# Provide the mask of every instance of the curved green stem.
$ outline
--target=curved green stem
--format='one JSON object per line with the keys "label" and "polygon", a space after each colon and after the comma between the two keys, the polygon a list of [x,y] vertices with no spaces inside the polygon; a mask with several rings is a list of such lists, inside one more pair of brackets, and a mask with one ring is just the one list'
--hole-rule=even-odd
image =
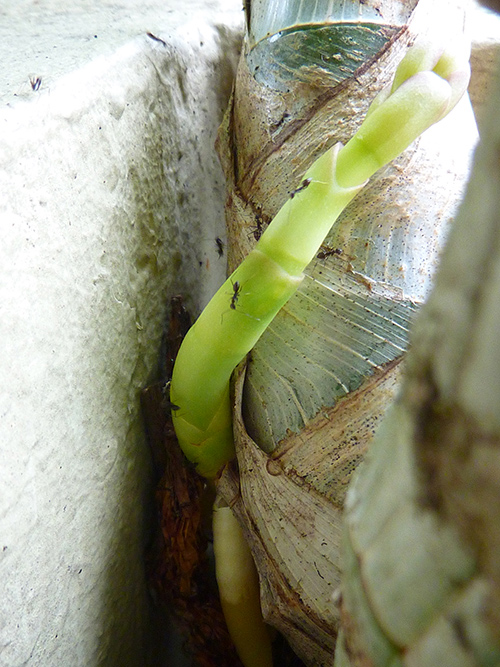
{"label": "curved green stem", "polygon": [[340,189],[335,180],[336,146],[317,160],[305,176],[310,183],[285,204],[253,250],[216,293],[186,336],[177,357],[171,385],[171,402],[179,407],[173,412],[174,424],[180,445],[188,458],[196,464],[199,473],[208,477],[214,477],[222,465],[232,457],[234,451],[229,396],[229,381],[234,368],[252,348],[280,309],[294,293],[302,280],[302,272],[314,256],[335,219],[360,188]]}
{"label": "curved green stem", "polygon": [[416,45],[410,49],[397,70],[392,87],[376,98],[359,130],[344,147],[337,145],[320,157],[305,174],[303,180],[266,230],[254,249],[217,292],[186,336],[177,357],[171,384],[171,401],[176,407],[172,414],[179,443],[187,457],[196,464],[199,473],[210,478],[234,455],[229,389],[231,372],[252,348],[276,314],[296,290],[302,279],[302,272],[315,255],[328,232],[342,211],[375,172],[398,155],[426,129],[449,112],[466,89],[468,78],[468,46],[455,44],[453,49],[434,51],[427,46]]}

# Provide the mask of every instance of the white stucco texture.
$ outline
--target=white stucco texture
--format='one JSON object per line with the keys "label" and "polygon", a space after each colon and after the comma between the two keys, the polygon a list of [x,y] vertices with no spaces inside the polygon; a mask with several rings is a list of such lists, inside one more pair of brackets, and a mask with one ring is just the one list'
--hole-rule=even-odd
{"label": "white stucco texture", "polygon": [[[218,258],[214,237],[224,235],[224,182],[212,143],[229,95],[240,44],[243,18],[239,1],[176,3],[2,2],[0,29],[16,47],[8,65],[4,39],[2,67],[11,77],[0,117],[0,666],[47,667],[177,665],[168,648],[161,658],[161,632],[145,581],[144,556],[154,513],[151,457],[144,438],[139,405],[139,391],[154,377],[168,300],[175,293],[186,293],[188,305],[195,316],[222,280],[225,272],[224,258]],[[42,33],[46,51],[46,71],[27,63],[29,53],[43,54],[43,45],[12,38],[24,29]],[[110,34],[101,55],[70,44],[69,35],[94,45],[107,24]],[[18,87],[31,74],[43,75],[41,89],[17,95]],[[93,5],[100,4],[103,14],[98,27]],[[145,30],[157,35],[163,42],[147,37]],[[26,12],[24,22],[14,9]]]}

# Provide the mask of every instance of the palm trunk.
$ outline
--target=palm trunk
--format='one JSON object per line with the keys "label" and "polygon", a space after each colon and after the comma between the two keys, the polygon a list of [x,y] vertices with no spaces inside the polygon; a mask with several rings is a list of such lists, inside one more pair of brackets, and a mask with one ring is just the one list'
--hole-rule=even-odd
{"label": "palm trunk", "polygon": [[[325,253],[310,264],[303,284],[252,351],[244,379],[242,373],[236,387],[234,415],[238,468],[230,467],[219,482],[219,492],[239,516],[260,573],[262,603],[267,620],[285,634],[306,665],[332,665],[340,609],[331,597],[340,584],[340,538],[343,501],[350,477],[371,442],[373,432],[395,394],[413,315],[428,293],[434,268],[464,187],[476,134],[470,107],[465,100],[452,114],[379,174],[339,219],[326,242]],[[422,0],[403,4],[397,16],[392,2],[377,4],[378,24],[343,23],[329,28],[355,52],[356,63],[343,56],[338,71],[326,71],[318,61],[309,63],[304,55],[300,75],[291,79],[282,71],[257,75],[263,66],[259,28],[252,31],[242,54],[232,102],[219,137],[219,149],[228,182],[227,214],[231,269],[245,256],[262,229],[298,185],[305,170],[325,147],[352,136],[373,97],[391,78],[408,45],[430,26],[444,40],[455,33],[463,20],[463,11],[452,2],[434,3]],[[303,26],[285,33],[301,46]],[[338,51],[328,52],[334,62]],[[355,3],[360,12],[365,4]]]}

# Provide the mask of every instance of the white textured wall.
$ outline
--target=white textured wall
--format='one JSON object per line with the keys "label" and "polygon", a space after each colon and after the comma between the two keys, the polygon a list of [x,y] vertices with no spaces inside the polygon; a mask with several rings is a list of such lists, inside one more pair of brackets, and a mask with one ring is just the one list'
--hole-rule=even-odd
{"label": "white textured wall", "polygon": [[74,667],[99,665],[127,667],[152,664],[157,642],[143,571],[143,555],[152,513],[151,464],[140,421],[138,394],[155,370],[167,298],[177,292],[191,293],[190,308],[196,313],[222,279],[225,261],[218,258],[213,238],[224,235],[223,182],[213,148],[216,129],[226,104],[239,45],[242,16],[239,1],[201,3],[208,11],[190,22],[167,1],[162,24],[148,28],[166,41],[166,46],[141,34],[113,52],[68,73],[23,102],[12,100],[0,113],[0,666]]}

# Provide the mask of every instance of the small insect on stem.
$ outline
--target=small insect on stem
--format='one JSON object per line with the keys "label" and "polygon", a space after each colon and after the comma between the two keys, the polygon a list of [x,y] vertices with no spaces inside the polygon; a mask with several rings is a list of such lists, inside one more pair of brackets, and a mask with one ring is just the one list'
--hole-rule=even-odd
{"label": "small insect on stem", "polygon": [[305,178],[296,189],[292,191],[290,195],[290,199],[294,199],[295,195],[303,191],[304,190],[311,184],[312,180],[311,178]]}
{"label": "small insect on stem", "polygon": [[224,251],[224,242],[218,237],[216,237],[215,242],[219,258],[223,257]]}
{"label": "small insect on stem", "polygon": [[[236,311],[254,320],[260,321],[260,319],[246,312],[240,308],[237,308],[239,298],[242,294],[242,285],[237,280],[233,283],[231,279],[231,281],[233,292],[230,299],[230,304],[229,306],[231,310]],[[222,325],[224,313],[222,313],[221,318],[221,323]]]}
{"label": "small insect on stem", "polygon": [[41,87],[42,79],[41,77],[30,77],[29,80],[33,92],[37,92],[40,88]]}
{"label": "small insect on stem", "polygon": [[239,283],[239,281],[234,281],[236,282],[232,283],[233,291],[231,298],[230,308],[233,310],[236,310],[236,305],[241,292],[241,287]]}
{"label": "small insect on stem", "polygon": [[[234,311],[251,319],[258,321],[261,319],[247,312],[238,305],[240,297],[244,295],[249,295],[249,292],[242,292],[242,286],[238,280],[233,282],[231,277],[232,293],[230,299],[229,309]],[[221,324],[223,324],[224,316],[228,311],[221,313]]]}

